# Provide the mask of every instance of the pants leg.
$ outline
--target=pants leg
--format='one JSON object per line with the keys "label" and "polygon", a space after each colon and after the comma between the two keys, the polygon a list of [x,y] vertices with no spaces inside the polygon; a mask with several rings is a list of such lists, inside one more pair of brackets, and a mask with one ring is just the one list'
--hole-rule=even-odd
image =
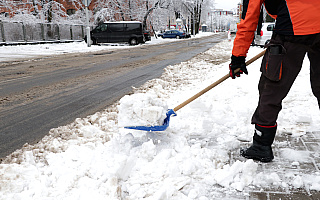
{"label": "pants leg", "polygon": [[272,81],[263,74],[261,75],[258,87],[259,91],[259,100],[258,105],[253,115],[252,120],[252,124],[258,124],[266,126],[271,126],[275,125],[279,113],[282,108],[282,100],[285,98],[301,69],[303,60],[306,53],[306,49],[305,45],[295,43],[287,42],[282,42],[280,37],[276,37],[275,40],[277,44],[282,43],[286,50],[286,54],[283,58],[282,67],[282,75],[280,81]]}
{"label": "pants leg", "polygon": [[310,79],[312,91],[318,101],[319,107],[320,109],[320,49],[313,49],[307,52],[309,53],[307,54],[310,61]]}

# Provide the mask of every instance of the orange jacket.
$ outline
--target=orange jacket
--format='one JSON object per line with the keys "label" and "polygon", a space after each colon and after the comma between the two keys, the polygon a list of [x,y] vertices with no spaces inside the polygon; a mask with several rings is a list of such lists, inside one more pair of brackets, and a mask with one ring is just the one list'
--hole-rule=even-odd
{"label": "orange jacket", "polygon": [[319,0],[247,0],[249,1],[246,13],[244,19],[241,20],[237,27],[238,29],[234,43],[232,54],[235,56],[246,56],[251,43],[254,37],[254,33],[257,27],[261,7],[264,2],[267,8],[273,6],[271,1],[276,1],[278,7],[276,13],[272,13],[276,19],[276,23],[274,31],[276,33],[284,35],[308,35],[313,34],[320,33],[320,5]]}

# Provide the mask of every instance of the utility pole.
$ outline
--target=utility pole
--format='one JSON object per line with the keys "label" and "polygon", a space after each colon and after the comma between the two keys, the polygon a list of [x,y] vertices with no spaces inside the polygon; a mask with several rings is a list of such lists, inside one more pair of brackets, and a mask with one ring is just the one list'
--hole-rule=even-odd
{"label": "utility pole", "polygon": [[88,7],[89,3],[88,1],[90,0],[84,0],[85,7],[86,21],[86,33],[87,39],[86,37],[87,41],[87,47],[90,47],[91,46],[90,41],[91,43],[91,38],[90,31],[89,20]]}
{"label": "utility pole", "polygon": [[240,22],[242,18],[243,4],[243,0],[240,1],[239,10],[239,20]]}
{"label": "utility pole", "polygon": [[213,21],[212,17],[214,16],[212,16],[213,14],[212,10],[210,13],[211,19],[211,32],[215,32],[213,30]]}
{"label": "utility pole", "polygon": [[194,18],[195,13],[193,13],[193,35],[195,38],[195,16]]}

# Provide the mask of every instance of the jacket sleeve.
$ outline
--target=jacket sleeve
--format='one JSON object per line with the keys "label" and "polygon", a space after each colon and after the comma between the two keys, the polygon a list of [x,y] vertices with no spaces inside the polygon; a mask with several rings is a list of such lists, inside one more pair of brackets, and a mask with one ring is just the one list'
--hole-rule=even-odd
{"label": "jacket sleeve", "polygon": [[260,13],[261,6],[264,1],[265,0],[247,0],[248,4],[244,6],[243,10],[246,11],[237,27],[237,31],[236,38],[235,37],[232,53],[232,55],[237,56],[246,56],[254,37],[254,33],[257,27],[258,22]]}

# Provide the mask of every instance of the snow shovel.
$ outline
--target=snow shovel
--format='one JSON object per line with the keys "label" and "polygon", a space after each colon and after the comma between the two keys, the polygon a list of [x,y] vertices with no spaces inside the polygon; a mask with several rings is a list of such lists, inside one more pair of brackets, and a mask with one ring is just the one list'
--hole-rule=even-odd
{"label": "snow shovel", "polygon": [[[199,97],[210,90],[224,81],[230,77],[229,73],[227,74],[218,80],[202,90],[196,94],[171,110],[170,108],[166,114],[166,119],[165,117],[164,122],[162,125],[154,126],[130,126],[124,128],[131,129],[146,131],[163,131],[167,129],[169,125],[170,117],[172,116],[176,116],[176,111],[177,111],[183,107]],[[249,65],[265,54],[266,50],[265,50],[260,53],[246,62],[247,67]],[[239,68],[234,72],[236,73],[240,71],[240,68]]]}

